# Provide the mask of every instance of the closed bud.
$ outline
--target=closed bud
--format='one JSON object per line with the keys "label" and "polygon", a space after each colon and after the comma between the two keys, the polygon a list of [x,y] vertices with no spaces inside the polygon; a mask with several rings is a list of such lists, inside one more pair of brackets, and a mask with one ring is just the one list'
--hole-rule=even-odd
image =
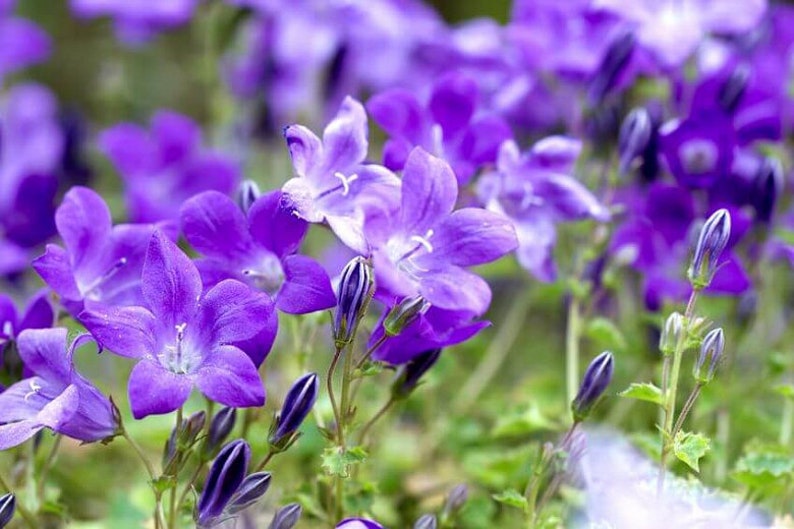
{"label": "closed bud", "polygon": [[436,516],[431,514],[425,514],[418,519],[414,524],[413,529],[436,529],[438,524]]}
{"label": "closed bud", "polygon": [[721,87],[719,93],[719,103],[723,110],[729,113],[735,112],[747,88],[750,77],[750,69],[747,64],[740,64],[733,70],[731,74]]}
{"label": "closed bud", "polygon": [[202,455],[205,460],[209,460],[217,449],[218,449],[231,432],[234,427],[236,420],[236,409],[231,407],[225,407],[215,414],[210,425],[207,437],[202,448]]}
{"label": "closed bud", "polygon": [[239,185],[235,196],[237,204],[243,212],[247,214],[251,206],[261,195],[260,189],[257,183],[250,179],[245,179]]}
{"label": "closed bud", "polygon": [[612,378],[614,367],[614,358],[611,352],[605,351],[599,355],[591,362],[586,371],[578,392],[571,405],[574,422],[580,422],[586,418],[592,409],[597,403],[609,384]]}
{"label": "closed bud", "polygon": [[422,296],[406,297],[398,304],[393,307],[386,316],[383,322],[384,331],[387,336],[393,337],[398,335],[421,315],[429,309],[430,305]]}
{"label": "closed bud", "polygon": [[652,123],[651,118],[648,112],[645,108],[640,107],[632,110],[624,120],[621,126],[618,139],[619,161],[619,174],[623,176],[627,174],[633,161],[643,155],[652,135]]}
{"label": "closed bud", "polygon": [[462,509],[468,499],[469,490],[467,484],[460,484],[452,488],[445,503],[443,511],[447,517],[452,516]]}
{"label": "closed bud", "polygon": [[633,33],[629,31],[625,31],[612,40],[607,49],[589,88],[589,97],[591,104],[597,104],[601,102],[606,94],[613,88],[619,76],[627,64],[635,47],[636,39]]}
{"label": "closed bud", "polygon": [[688,277],[695,290],[701,290],[710,284],[716,272],[719,259],[727,244],[730,237],[731,227],[731,220],[729,212],[725,209],[719,209],[708,218],[702,227],[697,241],[692,261],[688,271]]}
{"label": "closed bud", "polygon": [[278,451],[285,450],[294,441],[295,433],[311,410],[316,400],[319,389],[319,379],[315,373],[310,373],[303,376],[292,385],[286,396],[280,412],[276,416],[273,429],[269,437],[269,442],[272,448]]}
{"label": "closed bud", "polygon": [[257,472],[247,476],[239,488],[230,501],[226,510],[230,514],[236,514],[259,500],[267,491],[270,485],[271,479],[271,474],[267,472]]}
{"label": "closed bud", "polygon": [[300,505],[296,503],[292,503],[280,508],[276,513],[269,526],[269,529],[291,529],[296,525],[302,514],[302,509]]}
{"label": "closed bud", "polygon": [[339,284],[337,297],[338,301],[336,313],[333,325],[333,334],[336,346],[341,349],[353,341],[359,322],[365,313],[375,287],[372,268],[368,260],[360,256],[351,260],[345,267],[342,272]]}
{"label": "closed bud", "polygon": [[169,467],[177,462],[177,456],[184,451],[190,448],[195,442],[198,436],[204,427],[206,416],[205,411],[200,411],[193,414],[189,417],[181,421],[180,425],[174,427],[171,432],[165,446],[162,463],[164,468]]}
{"label": "closed bud", "polygon": [[701,349],[693,370],[693,375],[697,382],[703,384],[709,383],[713,378],[717,367],[722,357],[724,349],[724,334],[722,328],[718,328],[711,331],[705,336],[701,345]]}
{"label": "closed bud", "polygon": [[782,166],[779,160],[775,158],[764,158],[761,163],[756,174],[755,181],[755,197],[753,204],[756,213],[756,217],[760,222],[767,223],[771,221],[777,201],[783,189],[783,183],[784,179]]}
{"label": "closed bud", "polygon": [[396,398],[403,398],[409,395],[417,386],[421,378],[437,361],[440,356],[442,349],[436,348],[422,353],[400,367],[392,385],[392,395]]}
{"label": "closed bud", "polygon": [[664,356],[672,355],[676,349],[679,342],[682,338],[684,333],[684,317],[678,312],[673,312],[666,320],[659,341],[659,348]]}
{"label": "closed bud", "polygon": [[0,529],[6,526],[13,518],[15,510],[15,497],[13,493],[6,493],[0,497]]}
{"label": "closed bud", "polygon": [[238,491],[245,477],[250,457],[250,448],[245,441],[239,439],[229,443],[223,447],[211,465],[206,481],[198,502],[196,520],[199,526],[205,526],[210,524],[221,515],[234,494]]}

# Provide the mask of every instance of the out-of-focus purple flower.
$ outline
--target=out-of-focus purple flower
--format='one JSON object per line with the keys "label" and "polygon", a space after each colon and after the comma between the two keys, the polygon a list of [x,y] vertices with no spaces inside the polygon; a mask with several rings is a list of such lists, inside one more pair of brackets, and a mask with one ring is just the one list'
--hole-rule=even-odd
{"label": "out-of-focus purple flower", "polygon": [[77,17],[86,18],[109,17],[113,19],[116,35],[122,41],[131,45],[141,44],[149,40],[160,31],[171,29],[189,22],[200,0],[174,0],[151,2],[144,0],[71,0],[70,4],[73,12]]}
{"label": "out-of-focus purple flower", "polygon": [[214,190],[229,195],[233,192],[239,178],[239,169],[233,160],[219,152],[202,147],[200,127],[188,117],[171,111],[160,110],[151,118],[151,132],[134,123],[117,124],[101,133],[98,140],[99,147],[110,159],[123,179],[125,188],[125,199],[131,222],[178,221],[180,207],[185,200],[203,191]]}
{"label": "out-of-focus purple flower", "polygon": [[285,183],[282,189],[298,216],[309,222],[327,222],[342,242],[361,254],[369,254],[369,245],[364,236],[363,227],[366,217],[371,211],[388,213],[396,209],[400,180],[386,168],[378,165],[364,163],[368,151],[367,128],[367,118],[363,106],[357,101],[348,96],[343,102],[336,116],[325,128],[322,140],[307,128],[300,125],[291,125],[285,129],[284,134],[291,156],[296,176]]}
{"label": "out-of-focus purple flower", "polygon": [[93,190],[82,187],[74,187],[66,194],[62,203],[56,211],[55,221],[66,248],[53,244],[47,245],[45,254],[33,260],[33,267],[50,287],[59,295],[61,304],[76,317],[84,307],[96,302],[125,305],[142,303],[142,298],[140,277],[146,249],[154,229],[153,225],[121,225],[113,226],[109,209],[103,199]]}
{"label": "out-of-focus purple flower", "polygon": [[113,435],[117,429],[117,421],[109,401],[87,380],[74,369],[73,352],[85,341],[78,337],[70,346],[67,342],[67,330],[63,328],[49,329],[29,329],[20,333],[17,342],[20,357],[33,375],[11,386],[0,395],[0,449],[6,449],[24,442],[41,429],[48,428],[72,438],[88,442],[100,440]]}
{"label": "out-of-focus purple flower", "polygon": [[34,23],[22,18],[14,17],[12,13],[16,0],[10,0],[0,4],[0,87],[6,74],[46,60],[50,54],[51,48],[51,41],[48,35]]}
{"label": "out-of-focus purple flower", "polygon": [[120,355],[139,360],[130,375],[129,394],[133,414],[136,418],[171,412],[182,406],[195,386],[207,397],[224,405],[238,407],[261,406],[265,399],[265,393],[254,362],[237,344],[256,336],[267,324],[274,308],[270,297],[234,280],[225,280],[203,293],[199,273],[192,261],[172,242],[158,230],[151,238],[142,271],[142,289],[145,306],[113,306],[105,304],[93,304],[79,317],[103,346]]}
{"label": "out-of-focus purple flower", "polygon": [[214,526],[216,521],[221,515],[234,494],[238,491],[245,478],[250,457],[250,447],[244,440],[239,439],[229,443],[221,450],[211,466],[203,489],[197,505],[197,526],[203,528],[208,528]]}
{"label": "out-of-focus purple flower", "polygon": [[632,0],[596,0],[591,4],[594,9],[610,12],[626,20],[635,31],[639,43],[651,51],[663,67],[672,68],[680,66],[694,51],[707,34],[736,35],[748,32],[757,26],[766,9],[767,0],[660,0],[656,2],[636,2]]}
{"label": "out-of-focus purple flower", "polygon": [[303,314],[333,307],[336,301],[329,279],[322,266],[309,257],[295,254],[309,226],[305,221],[293,215],[280,191],[274,191],[260,197],[251,206],[246,215],[229,197],[214,191],[209,191],[200,194],[185,202],[181,211],[183,233],[192,246],[207,257],[196,262],[206,289],[226,278],[237,279],[271,295],[278,309],[291,314]]}
{"label": "out-of-focus purple flower", "polygon": [[518,237],[517,259],[522,266],[544,282],[556,279],[556,267],[551,257],[556,239],[556,223],[589,219],[604,221],[610,220],[610,213],[586,187],[572,176],[573,167],[581,149],[581,142],[570,138],[554,136],[539,141],[528,152],[522,153],[513,141],[505,142],[501,148],[496,172],[483,176],[478,186],[478,195],[488,209],[504,215],[512,221]]}
{"label": "out-of-focus purple flower", "polygon": [[383,529],[383,526],[375,521],[369,519],[361,518],[347,518],[338,524],[335,529]]}
{"label": "out-of-focus purple flower", "polygon": [[48,291],[42,290],[33,296],[28,302],[23,313],[19,314],[12,299],[7,294],[0,294],[0,365],[2,365],[3,358],[2,354],[5,348],[5,344],[15,340],[21,332],[27,329],[39,329],[51,327],[55,321],[55,314],[48,298]]}
{"label": "out-of-focus purple flower", "polygon": [[426,105],[422,104],[412,91],[401,89],[391,89],[373,96],[367,103],[367,109],[374,119],[390,136],[384,147],[384,164],[391,170],[402,170],[409,154],[414,146],[421,146],[427,151],[446,160],[452,167],[460,185],[466,184],[482,165],[495,162],[500,143],[512,137],[511,129],[500,116],[478,113],[478,87],[474,80],[462,74],[452,73],[441,78],[434,84]]}
{"label": "out-of-focus purple flower", "polygon": [[458,186],[454,173],[446,162],[429,154],[420,147],[416,147],[408,157],[403,174],[400,212],[380,222],[368,223],[368,234],[375,247],[373,255],[377,289],[376,297],[390,302],[419,294],[434,306],[445,310],[466,311],[475,316],[482,315],[488,308],[491,296],[490,289],[485,281],[464,268],[493,261],[517,247],[516,233],[509,220],[502,215],[479,208],[464,208],[453,212],[458,195]]}

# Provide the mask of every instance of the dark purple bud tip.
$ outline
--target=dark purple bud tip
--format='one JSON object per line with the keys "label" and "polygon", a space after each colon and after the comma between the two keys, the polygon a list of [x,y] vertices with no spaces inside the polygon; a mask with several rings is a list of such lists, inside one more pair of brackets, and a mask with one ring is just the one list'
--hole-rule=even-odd
{"label": "dark purple bud tip", "polygon": [[200,526],[206,525],[222,514],[226,506],[237,491],[245,478],[250,457],[250,448],[245,441],[238,439],[227,444],[221,450],[211,466],[197,506],[197,521]]}
{"label": "dark purple bud tip", "polygon": [[399,335],[407,327],[417,319],[422,314],[430,308],[430,305],[422,296],[406,297],[398,304],[393,307],[386,316],[383,322],[384,331],[387,336],[392,337]]}
{"label": "dark purple bud tip", "polygon": [[707,333],[702,342],[699,355],[693,369],[693,375],[697,382],[704,385],[710,382],[713,378],[724,351],[724,333],[722,328],[717,328]]}
{"label": "dark purple bud tip", "polygon": [[651,138],[652,132],[652,123],[651,118],[648,112],[645,108],[640,107],[632,110],[624,120],[621,126],[618,140],[619,160],[619,174],[624,175],[628,173],[631,165],[634,160],[642,156]]}
{"label": "dark purple bud tip", "polygon": [[258,472],[247,476],[231,500],[227,509],[228,513],[233,515],[241,511],[259,500],[268,491],[271,481],[271,474],[267,472]]}
{"label": "dark purple bud tip", "polygon": [[280,508],[276,513],[269,526],[269,529],[291,529],[296,525],[302,514],[302,509],[300,505],[296,503],[292,503]]}
{"label": "dark purple bud tip", "polygon": [[403,398],[409,395],[417,386],[420,380],[425,373],[434,366],[441,354],[442,349],[438,348],[423,352],[402,366],[398,371],[392,386],[392,395],[396,398]]}
{"label": "dark purple bud tip", "polygon": [[742,98],[746,91],[750,77],[751,70],[747,64],[739,64],[731,73],[731,74],[721,87],[719,93],[719,104],[725,111],[731,114],[735,112]]}
{"label": "dark purple bud tip", "polygon": [[241,182],[236,192],[235,198],[238,205],[243,212],[247,214],[251,206],[261,195],[260,189],[257,183],[250,179],[246,179]]}
{"label": "dark purple bud tip", "polygon": [[270,445],[277,450],[283,450],[291,443],[291,439],[311,410],[316,400],[319,389],[319,379],[316,373],[310,373],[303,376],[294,383],[288,392],[281,410],[276,417],[276,426],[269,438]]}
{"label": "dark purple bud tip", "polygon": [[591,362],[586,371],[578,392],[571,405],[574,422],[580,422],[585,419],[596,404],[606,389],[612,379],[614,367],[614,358],[612,352],[606,351],[599,355]]}
{"label": "dark purple bud tip", "polygon": [[202,454],[205,460],[209,460],[217,449],[218,449],[231,432],[234,427],[236,420],[236,408],[226,407],[215,414],[210,425],[209,431],[203,447]]}
{"label": "dark purple bud tip", "polygon": [[701,290],[710,284],[716,272],[719,259],[727,244],[730,237],[731,227],[731,220],[729,212],[725,209],[719,209],[708,218],[701,229],[691,264],[688,270],[688,277],[695,290]]}
{"label": "dark purple bud tip", "polygon": [[612,41],[606,51],[595,75],[590,84],[588,96],[591,104],[595,105],[601,102],[609,91],[613,88],[619,76],[628,62],[635,47],[636,39],[634,33],[629,31],[624,31],[616,36]]}
{"label": "dark purple bud tip", "polygon": [[450,491],[444,506],[444,512],[447,516],[451,516],[460,511],[468,499],[469,490],[467,484],[459,484]]}
{"label": "dark purple bud tip", "polygon": [[337,298],[337,308],[333,325],[333,334],[337,348],[342,348],[352,342],[360,320],[365,313],[375,287],[372,267],[368,260],[360,256],[352,259],[343,269],[339,283]]}
{"label": "dark purple bud tip", "polygon": [[413,529],[436,529],[438,524],[436,516],[431,514],[425,514],[418,519],[414,524]]}
{"label": "dark purple bud tip", "polygon": [[8,493],[0,496],[0,529],[6,526],[13,518],[15,510],[15,497],[13,493]]}
{"label": "dark purple bud tip", "polygon": [[756,213],[756,217],[760,222],[767,223],[771,222],[774,212],[774,208],[783,189],[784,182],[783,168],[779,160],[775,158],[764,158],[759,167],[755,177],[755,193],[753,204]]}

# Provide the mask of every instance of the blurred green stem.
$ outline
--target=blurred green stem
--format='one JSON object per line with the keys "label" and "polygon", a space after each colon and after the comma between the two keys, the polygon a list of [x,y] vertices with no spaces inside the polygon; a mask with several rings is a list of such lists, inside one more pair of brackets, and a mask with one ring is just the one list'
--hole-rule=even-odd
{"label": "blurred green stem", "polygon": [[360,432],[359,443],[364,444],[368,433],[375,423],[386,414],[391,407],[397,400],[392,396],[379,410],[365,425]]}
{"label": "blurred green stem", "polygon": [[576,397],[579,381],[579,343],[581,320],[581,308],[576,293],[573,293],[569,305],[568,310],[566,332],[566,405],[570,405]]}
{"label": "blurred green stem", "polygon": [[155,529],[161,529],[163,525],[161,517],[161,507],[162,493],[157,490],[155,483],[157,479],[154,468],[144,453],[142,449],[134,439],[130,436],[121,420],[119,420],[119,430],[121,435],[126,439],[145,467],[150,479],[150,484],[155,496],[155,504],[154,515]]}
{"label": "blurred green stem", "polygon": [[[39,526],[35,515],[22,505],[21,501],[17,501],[15,509],[20,515],[29,527],[33,529],[37,529]],[[8,492],[13,494],[14,490],[0,473],[0,486]]]}
{"label": "blurred green stem", "polygon": [[56,433],[54,440],[47,457],[40,471],[38,480],[37,481],[37,488],[36,493],[38,500],[38,504],[41,505],[44,501],[45,486],[48,473],[55,461],[61,442],[62,436]]}
{"label": "blurred green stem", "polygon": [[781,445],[788,446],[791,441],[792,435],[792,431],[794,428],[794,401],[790,398],[785,398],[783,408],[779,441]]}

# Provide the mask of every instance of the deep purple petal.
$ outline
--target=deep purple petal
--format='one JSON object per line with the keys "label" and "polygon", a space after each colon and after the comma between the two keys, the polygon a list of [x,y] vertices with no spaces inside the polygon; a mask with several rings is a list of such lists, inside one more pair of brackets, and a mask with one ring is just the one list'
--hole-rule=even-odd
{"label": "deep purple petal", "polygon": [[172,327],[189,321],[195,310],[202,288],[201,279],[195,265],[174,243],[158,230],[153,235],[148,247],[142,273],[142,285],[143,295],[151,311],[165,326]]}
{"label": "deep purple petal", "polygon": [[487,283],[477,275],[457,267],[449,267],[441,271],[436,271],[423,275],[420,280],[420,293],[432,304],[443,309],[469,312],[475,315],[481,315],[487,311],[491,298],[491,292]]}
{"label": "deep purple petal", "polygon": [[364,108],[358,101],[348,96],[343,101],[337,114],[326,127],[323,134],[323,145],[324,149],[323,172],[329,172],[340,171],[344,173],[350,168],[362,162],[366,157],[368,148],[367,133],[367,120]]}
{"label": "deep purple petal", "polygon": [[402,222],[404,233],[422,236],[436,223],[441,220],[453,210],[458,192],[456,177],[446,162],[429,154],[422,147],[417,147],[411,153],[406,163],[403,175],[402,194]]}
{"label": "deep purple petal", "polygon": [[434,121],[442,126],[444,137],[454,136],[468,124],[472,117],[477,103],[478,91],[476,82],[469,77],[455,73],[446,76],[438,81],[433,88],[428,107]]}
{"label": "deep purple petal", "polygon": [[291,314],[303,314],[331,308],[336,305],[336,298],[328,276],[323,267],[311,258],[300,255],[293,255],[285,258],[283,262],[285,277],[285,281],[276,298],[276,306],[279,310]]}
{"label": "deep purple petal", "polygon": [[74,268],[79,268],[88,261],[98,259],[96,254],[106,244],[111,232],[111,218],[110,211],[103,199],[93,190],[83,187],[75,187],[67,192],[62,203],[56,211],[55,219],[58,230],[71,257]]}
{"label": "deep purple petal", "polygon": [[49,36],[37,25],[25,19],[0,16],[0,81],[4,74],[45,60],[50,53],[51,43]]}
{"label": "deep purple petal", "polygon": [[293,210],[289,205],[290,201],[285,197],[281,191],[277,190],[263,195],[252,204],[248,214],[248,225],[251,235],[255,241],[280,257],[296,252],[302,241],[308,229],[306,221],[296,216]]}
{"label": "deep purple petal", "polygon": [[31,299],[26,309],[19,322],[19,328],[14,330],[18,333],[25,329],[40,329],[52,327],[55,322],[55,313],[49,298],[50,294],[49,290],[42,290]]}
{"label": "deep purple petal", "polygon": [[270,297],[266,294],[252,289],[245,284],[235,280],[223,280],[207,292],[201,301],[199,311],[200,324],[203,330],[208,331],[213,344],[226,344],[249,339],[261,331],[274,308]]}
{"label": "deep purple petal", "polygon": [[33,329],[22,331],[17,338],[18,349],[20,357],[28,368],[38,375],[49,381],[57,381],[66,384],[70,383],[72,370],[71,358],[66,354],[67,334],[67,328],[53,328],[51,329]]}
{"label": "deep purple petal", "polygon": [[126,123],[121,123],[102,132],[97,140],[100,150],[109,157],[121,175],[126,179],[128,175],[133,175],[155,170],[157,159],[157,148],[145,129],[137,125]]}
{"label": "deep purple petal", "polygon": [[71,266],[69,253],[64,249],[59,246],[52,244],[48,244],[43,255],[37,258],[32,262],[32,266],[41,277],[47,285],[63,298],[70,300],[79,300],[83,297],[75,281]]}
{"label": "deep purple petal", "polygon": [[320,139],[309,129],[301,125],[292,125],[285,128],[284,135],[291,157],[294,170],[299,177],[303,177],[310,176],[321,162],[323,154],[323,148]]}
{"label": "deep purple petal", "polygon": [[159,148],[160,160],[164,165],[182,161],[190,157],[194,150],[200,146],[201,140],[201,129],[195,122],[186,116],[172,111],[160,110],[154,114],[151,120],[151,128],[152,134]]}
{"label": "deep purple petal", "polygon": [[260,366],[266,358],[270,351],[276,338],[278,330],[278,311],[273,311],[267,320],[264,327],[257,335],[252,338],[235,343],[234,345],[240,349],[251,359],[255,366]]}
{"label": "deep purple petal", "polygon": [[531,150],[531,160],[533,165],[561,173],[566,174],[572,173],[575,164],[582,150],[582,144],[581,140],[564,136],[550,136],[540,140],[534,144]]}
{"label": "deep purple petal", "polygon": [[166,369],[158,362],[151,357],[138,362],[131,372],[128,386],[129,400],[133,415],[137,420],[153,414],[162,414],[174,411],[183,405],[188,398],[194,385],[192,377],[188,375],[174,373]]}
{"label": "deep purple petal", "polygon": [[249,233],[245,216],[239,207],[228,196],[216,191],[206,191],[195,196],[185,202],[182,206],[180,214],[183,233],[195,250],[209,257],[223,261],[233,260],[245,255],[251,250],[251,237]]}
{"label": "deep purple petal", "polygon": [[426,117],[420,103],[412,92],[402,89],[392,89],[376,94],[367,101],[366,108],[373,120],[390,135],[408,141],[413,145],[420,145],[423,139]]}
{"label": "deep purple petal", "polygon": [[122,307],[98,304],[94,304],[90,309],[80,313],[79,320],[83,324],[102,346],[113,352],[122,356],[137,358],[154,353],[158,348],[158,335],[161,324],[157,317],[145,308],[136,306]]}
{"label": "deep purple petal", "polygon": [[545,173],[534,182],[533,193],[540,197],[548,207],[553,209],[559,220],[568,221],[580,220],[590,218],[604,222],[609,220],[610,216],[609,210],[583,185],[573,178],[563,174],[553,173]]}
{"label": "deep purple petal", "polygon": [[250,358],[238,348],[233,346],[223,346],[214,350],[207,358],[197,373],[197,384],[201,392],[210,399],[227,406],[240,407],[263,406],[265,401],[265,390],[256,367]]}

